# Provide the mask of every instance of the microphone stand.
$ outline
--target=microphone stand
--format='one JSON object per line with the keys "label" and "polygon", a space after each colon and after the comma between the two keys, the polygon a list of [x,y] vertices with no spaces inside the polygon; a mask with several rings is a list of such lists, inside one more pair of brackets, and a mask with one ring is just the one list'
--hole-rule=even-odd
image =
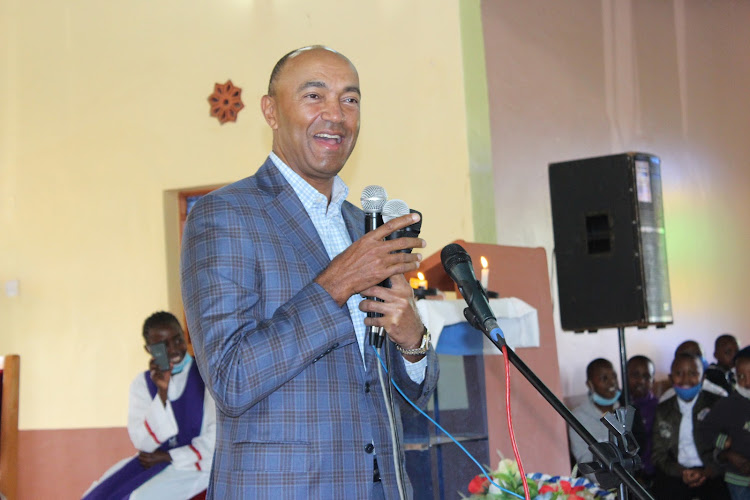
{"label": "microphone stand", "polygon": [[580,465],[585,473],[593,472],[602,487],[608,489],[619,487],[620,500],[627,499],[626,485],[640,500],[654,500],[647,491],[629,472],[640,466],[640,459],[636,453],[638,449],[628,425],[632,424],[633,414],[632,408],[618,408],[616,412],[606,414],[602,419],[610,434],[610,442],[598,442],[588,430],[533,372],[505,342],[501,336],[496,340],[490,335],[490,331],[478,320],[468,306],[463,313],[470,325],[479,330],[501,351],[503,346],[507,348],[508,359],[586,443],[594,456],[595,462]]}

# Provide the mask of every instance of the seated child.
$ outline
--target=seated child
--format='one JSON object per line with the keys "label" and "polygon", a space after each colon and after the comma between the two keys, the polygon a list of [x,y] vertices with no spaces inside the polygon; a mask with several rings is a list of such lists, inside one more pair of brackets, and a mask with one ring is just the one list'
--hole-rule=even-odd
{"label": "seated child", "polygon": [[636,474],[649,485],[654,474],[654,467],[651,461],[652,435],[653,424],[658,400],[653,392],[653,386],[655,371],[655,366],[647,356],[637,355],[630,358],[627,363],[627,379],[630,403],[636,408],[643,424],[645,436],[643,442],[639,442],[643,468]]}
{"label": "seated child", "polygon": [[658,499],[690,500],[694,498],[705,499],[728,499],[728,493],[713,458],[712,449],[701,445],[702,441],[697,440],[697,426],[707,417],[712,406],[722,397],[702,390],[703,374],[703,365],[699,358],[687,353],[681,353],[676,355],[672,363],[669,377],[673,385],[674,395],[659,404],[654,418],[652,460],[656,470],[654,482],[654,496]]}
{"label": "seated child", "polygon": [[734,365],[734,358],[738,351],[738,344],[736,338],[729,334],[722,334],[716,338],[714,356],[717,362],[710,364],[705,373],[705,378],[716,384],[724,389],[730,394],[733,390],[734,382],[731,370]]}
{"label": "seated child", "polygon": [[736,391],[726,398],[717,401],[712,410],[699,427],[700,437],[710,446],[715,447],[714,454],[718,457],[719,462],[726,465],[726,470],[724,478],[733,500],[745,500],[750,499],[750,345],[737,353],[734,362],[737,379]]}
{"label": "seated child", "polygon": [[[609,430],[600,420],[604,414],[612,411],[620,406],[620,397],[622,393],[619,387],[616,373],[611,362],[602,358],[598,358],[589,363],[586,370],[587,377],[586,384],[588,391],[588,398],[585,402],[574,408],[571,412],[592,435],[598,442],[605,442],[609,440]],[[571,450],[573,456],[578,464],[591,462],[594,458],[585,441],[570,427],[568,431]],[[588,475],[588,480],[595,481],[594,475]]]}
{"label": "seated child", "polygon": [[145,321],[143,331],[147,352],[151,353],[156,344],[165,344],[169,363],[168,370],[160,370],[154,358],[150,359],[149,370],[141,373],[135,378],[130,387],[128,430],[132,443],[139,453],[114,465],[84,493],[83,500],[104,499],[188,499],[205,490],[208,485],[215,443],[215,404],[204,385],[196,365],[187,351],[183,330],[175,316],[166,312],[156,312]]}
{"label": "seated child", "polygon": [[[688,340],[681,343],[675,350],[675,356],[686,353],[697,357],[701,363],[704,372],[710,366],[704,355],[700,344],[693,340]],[[722,396],[727,396],[728,392],[722,387],[709,380],[704,377],[703,380],[702,390]],[[674,396],[675,392],[673,387],[669,387],[659,398],[659,402],[662,402]]]}

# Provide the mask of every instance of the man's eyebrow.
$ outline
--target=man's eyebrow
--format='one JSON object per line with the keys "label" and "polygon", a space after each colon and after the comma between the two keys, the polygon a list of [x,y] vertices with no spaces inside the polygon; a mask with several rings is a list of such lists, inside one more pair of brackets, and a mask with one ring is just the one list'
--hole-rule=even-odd
{"label": "man's eyebrow", "polygon": [[[298,92],[303,91],[308,88],[321,88],[325,89],[328,88],[327,83],[320,81],[308,81],[301,84],[298,88]],[[343,90],[346,92],[354,92],[361,96],[360,88],[356,86],[348,86]]]}

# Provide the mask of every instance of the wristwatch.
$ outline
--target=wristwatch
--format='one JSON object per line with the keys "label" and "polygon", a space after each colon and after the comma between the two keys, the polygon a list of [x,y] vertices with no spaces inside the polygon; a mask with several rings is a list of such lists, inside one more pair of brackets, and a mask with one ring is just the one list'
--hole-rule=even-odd
{"label": "wristwatch", "polygon": [[421,355],[425,354],[428,350],[430,346],[431,338],[430,333],[425,326],[423,334],[421,345],[417,348],[410,349],[406,349],[397,344],[396,345],[396,349],[403,354],[408,355]]}

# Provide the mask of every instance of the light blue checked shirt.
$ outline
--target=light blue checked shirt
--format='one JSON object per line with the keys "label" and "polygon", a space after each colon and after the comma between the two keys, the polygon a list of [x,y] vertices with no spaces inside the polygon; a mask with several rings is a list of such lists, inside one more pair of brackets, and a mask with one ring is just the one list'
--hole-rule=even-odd
{"label": "light blue checked shirt", "polygon": [[[315,189],[281,160],[275,153],[271,152],[268,156],[293,189],[303,205],[319,235],[331,260],[352,244],[341,210],[342,205],[348,195],[349,189],[339,176],[334,177],[331,201],[329,206],[327,197]],[[366,329],[364,321],[367,314],[359,309],[359,304],[363,299],[361,295],[355,293],[346,301],[353,324],[364,365],[364,354]],[[409,376],[415,383],[421,383],[424,379],[427,361],[425,357],[415,363],[404,360],[406,369]]]}

